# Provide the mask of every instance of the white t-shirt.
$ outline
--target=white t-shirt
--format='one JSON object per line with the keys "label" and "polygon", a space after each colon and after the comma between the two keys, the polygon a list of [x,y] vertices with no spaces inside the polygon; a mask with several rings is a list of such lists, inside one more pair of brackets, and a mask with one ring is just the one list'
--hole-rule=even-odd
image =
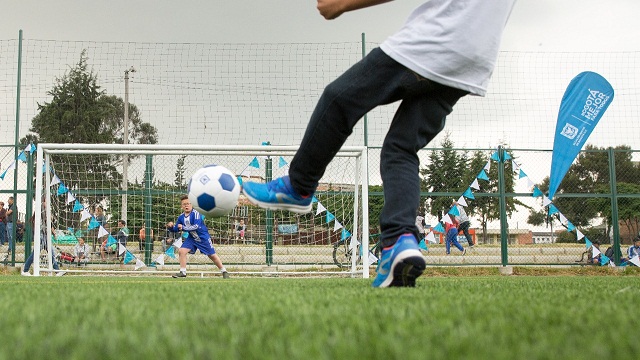
{"label": "white t-shirt", "polygon": [[421,5],[413,11],[402,28],[383,42],[380,47],[389,56],[401,64],[424,77],[438,83],[468,91],[473,94],[484,96],[495,65],[503,31],[516,0],[430,0]]}

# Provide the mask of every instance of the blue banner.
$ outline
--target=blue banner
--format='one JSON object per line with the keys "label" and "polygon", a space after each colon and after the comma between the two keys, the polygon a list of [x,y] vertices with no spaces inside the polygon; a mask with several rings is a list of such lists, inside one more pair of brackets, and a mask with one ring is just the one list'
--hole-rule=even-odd
{"label": "blue banner", "polygon": [[551,200],[569,168],[614,97],[614,90],[607,80],[599,74],[587,71],[579,74],[569,84],[561,101],[556,128],[554,143],[550,176],[549,192],[548,196]]}

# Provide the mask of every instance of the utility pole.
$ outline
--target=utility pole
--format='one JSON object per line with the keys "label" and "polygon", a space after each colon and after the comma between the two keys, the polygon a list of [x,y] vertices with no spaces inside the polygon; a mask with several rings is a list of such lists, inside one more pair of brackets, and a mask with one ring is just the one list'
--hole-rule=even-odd
{"label": "utility pole", "polygon": [[[136,70],[132,65],[129,69],[124,71],[125,88],[124,103],[124,121],[123,128],[124,126],[123,142],[124,146],[128,144],[129,128],[129,101],[128,97],[129,93],[129,73],[134,73]],[[124,153],[123,158],[123,169],[122,174],[123,178],[122,183],[122,188],[123,192],[122,196],[122,200],[121,219],[127,222],[127,215],[128,201],[127,197],[128,185],[128,155]]]}

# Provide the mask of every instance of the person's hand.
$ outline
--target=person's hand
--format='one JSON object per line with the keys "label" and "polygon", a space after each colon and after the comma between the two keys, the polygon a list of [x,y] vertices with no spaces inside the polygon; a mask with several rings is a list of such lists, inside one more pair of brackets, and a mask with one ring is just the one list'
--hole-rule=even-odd
{"label": "person's hand", "polygon": [[342,8],[344,1],[340,0],[317,0],[317,8],[320,13],[325,19],[329,20],[334,19],[344,13],[344,9]]}
{"label": "person's hand", "polygon": [[170,222],[166,224],[167,229],[168,228],[172,228],[174,225],[174,223],[172,222]]}
{"label": "person's hand", "polygon": [[182,231],[183,225],[182,224],[178,224],[177,226],[179,231]]}

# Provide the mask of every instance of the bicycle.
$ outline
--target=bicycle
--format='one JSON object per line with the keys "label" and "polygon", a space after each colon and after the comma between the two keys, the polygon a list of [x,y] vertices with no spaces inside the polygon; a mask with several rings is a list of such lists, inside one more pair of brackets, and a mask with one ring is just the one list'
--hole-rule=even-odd
{"label": "bicycle", "polygon": [[[333,258],[334,262],[338,267],[342,269],[351,267],[351,262],[352,250],[349,245],[350,245],[350,241],[346,241],[346,239],[342,239],[333,244]],[[380,254],[380,247],[379,234],[373,234],[369,236],[369,243],[375,244],[368,250],[378,258],[379,258]],[[362,248],[360,243],[357,247],[358,251],[358,257],[356,261],[357,263],[362,257]],[[375,242],[371,240],[378,238]]]}

